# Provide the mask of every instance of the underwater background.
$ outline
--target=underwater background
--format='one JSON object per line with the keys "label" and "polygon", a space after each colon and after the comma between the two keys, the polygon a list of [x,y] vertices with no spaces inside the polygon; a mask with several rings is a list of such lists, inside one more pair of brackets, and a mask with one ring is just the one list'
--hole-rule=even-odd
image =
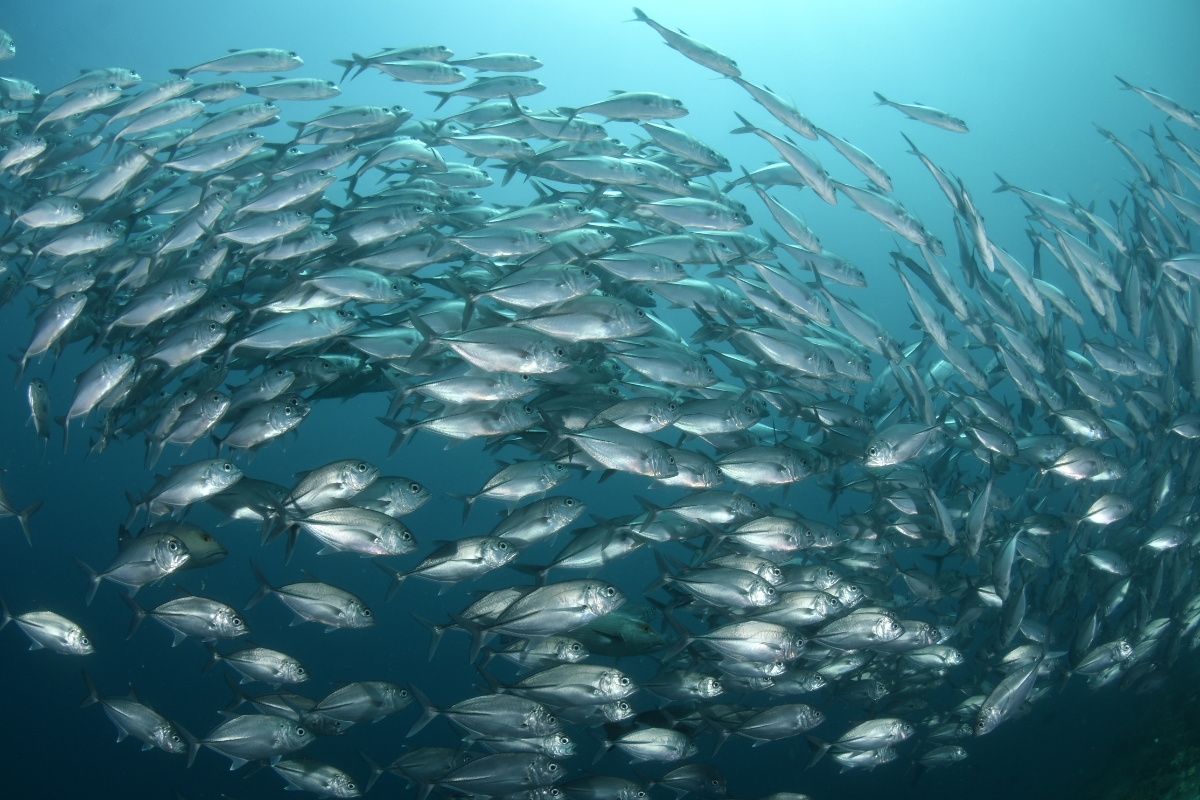
{"label": "underwater background", "polygon": [[[745,76],[792,98],[809,117],[868,151],[891,175],[906,206],[946,243],[955,241],[944,198],[899,137],[900,129],[972,189],[994,242],[1028,258],[1023,208],[1011,194],[990,194],[997,173],[1015,184],[1103,208],[1124,196],[1129,164],[1094,130],[1097,123],[1140,147],[1161,115],[1131,92],[1120,92],[1114,74],[1200,108],[1200,3],[1180,2],[681,2],[646,1],[643,10],[736,58]],[[735,109],[762,123],[766,116],[736,85],[682,58],[643,25],[631,25],[628,2],[231,2],[9,2],[0,4],[0,25],[19,42],[18,58],[0,63],[0,74],[27,79],[47,91],[96,66],[128,66],[151,82],[234,48],[276,47],[298,51],[306,65],[291,76],[340,78],[332,59],[421,43],[445,44],[463,57],[479,51],[532,53],[546,65],[535,76],[549,88],[533,101],[537,107],[579,106],[617,89],[655,91],[684,99],[692,113],[678,125],[751,170],[775,155],[755,137],[731,135]],[[827,763],[805,771],[809,751],[798,737],[750,752],[747,743],[729,743],[712,761],[726,774],[731,797],[754,798],[778,791],[805,792],[817,800],[845,797],[1061,800],[1079,797],[1169,797],[1200,757],[1196,721],[1197,654],[1185,652],[1159,693],[1090,692],[1080,679],[970,748],[968,761],[914,778],[905,761],[840,775]],[[107,564],[129,507],[125,498],[152,485],[139,442],[120,443],[81,461],[86,436],[73,431],[71,452],[61,454],[57,431],[43,460],[22,390],[0,389],[0,458],[4,487],[17,507],[42,499],[29,549],[14,519],[0,521],[0,593],[15,613],[41,602],[83,624],[100,649],[85,665],[103,695],[119,694],[132,682],[142,699],[199,735],[217,723],[230,694],[217,669],[201,677],[206,652],[193,638],[172,649],[162,629],[151,624],[125,643],[130,612],[110,586],[84,608],[85,579],[71,560]],[[437,619],[469,602],[467,586],[439,596],[434,585],[412,581],[385,605],[386,578],[366,558],[317,556],[311,541],[302,540],[292,564],[284,567],[282,545],[260,550],[256,525],[231,523],[201,504],[187,518],[215,534],[230,553],[223,563],[201,572],[182,573],[137,595],[143,605],[174,597],[171,582],[242,608],[256,587],[247,560],[253,556],[275,584],[299,579],[301,567],[361,595],[378,614],[375,630],[322,633],[317,626],[287,627],[291,617],[279,603],[265,602],[246,614],[255,639],[299,657],[316,678],[302,690],[318,696],[339,681],[383,679],[414,684],[441,705],[460,699],[483,682],[466,660],[466,637],[448,634],[434,662],[426,661],[428,634],[409,613]],[[28,642],[11,627],[0,634],[0,759],[5,797],[196,798],[277,796],[285,786],[270,770],[227,772],[225,761],[204,753],[189,771],[180,759],[113,742],[114,728],[97,708],[78,709],[85,692],[77,660],[26,650]],[[390,433],[373,419],[386,411],[387,395],[318,403],[298,435],[264,448],[245,469],[251,476],[290,485],[294,473],[340,458],[361,458],[430,487],[435,499],[404,521],[422,543],[488,532],[500,505],[481,502],[465,525],[450,492],[473,493],[494,472],[493,457],[472,441],[446,450],[442,439],[422,433],[389,460]],[[826,206],[809,195],[794,204],[826,246],[864,268],[872,285],[855,298],[901,341],[912,338],[899,283],[885,261],[895,236],[859,213]],[[382,764],[398,755],[416,708],[316,743],[302,753],[366,778],[359,748]],[[431,116],[436,101],[417,87],[370,72],[341,85],[340,104],[401,104],[421,118]],[[647,480],[620,474],[602,485],[575,477],[563,488],[605,518],[633,512]],[[966,137],[922,128],[872,103],[874,93],[948,109],[971,124]],[[89,359],[73,347],[50,374],[50,358],[25,373],[46,378],[60,405]],[[636,599],[657,574],[650,559],[638,557],[599,574]],[[19,353],[32,327],[23,295],[0,312],[0,337],[6,353]],[[823,491],[800,483],[786,504],[828,521]],[[864,717],[834,702],[823,733]],[[209,456],[212,446],[200,441],[183,460],[169,450],[157,469]],[[429,727],[422,743],[457,744],[448,724]],[[469,589],[500,587],[516,574],[500,569]],[[386,775],[371,796],[413,793]],[[517,179],[500,193],[526,203],[533,194]],[[321,104],[285,105],[284,119],[312,115]],[[825,165],[849,181],[850,168],[824,149]],[[624,759],[608,756],[606,770],[625,775]],[[553,549],[543,545],[532,561],[547,561]],[[780,503],[778,491],[750,493]],[[585,770],[588,748],[571,765]]]}

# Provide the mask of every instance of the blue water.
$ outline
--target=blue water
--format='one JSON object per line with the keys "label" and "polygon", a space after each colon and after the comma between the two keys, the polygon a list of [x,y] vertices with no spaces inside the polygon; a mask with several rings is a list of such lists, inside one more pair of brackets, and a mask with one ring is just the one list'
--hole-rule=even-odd
{"label": "blue water", "polygon": [[[996,172],[1015,184],[1102,207],[1124,195],[1129,166],[1092,128],[1096,122],[1146,152],[1142,130],[1162,117],[1133,93],[1118,91],[1114,73],[1200,108],[1199,6],[1192,2],[957,3],[947,2],[700,3],[645,2],[644,11],[736,57],[745,77],[791,97],[814,122],[864,148],[891,174],[898,198],[953,250],[954,235],[946,202],[920,163],[906,154],[900,131],[967,184],[986,219],[992,239],[1030,264],[1022,206],[1012,194],[992,195]],[[534,107],[579,106],[617,89],[658,91],[684,99],[692,114],[676,123],[750,169],[776,158],[759,138],[732,136],[735,109],[761,124],[769,117],[738,88],[665,47],[622,3],[312,2],[101,3],[64,0],[54,4],[0,3],[0,25],[18,40],[18,58],[0,64],[0,74],[28,79],[47,92],[92,66],[130,66],[151,82],[235,47],[279,47],[298,51],[307,65],[289,76],[339,78],[331,60],[384,47],[443,42],[462,57],[478,51],[531,53],[547,65],[533,74],[550,88],[525,102]],[[85,581],[71,557],[102,568],[116,551],[116,529],[129,510],[124,496],[151,487],[140,440],[115,444],[101,456],[81,460],[86,438],[75,429],[70,453],[62,455],[57,433],[43,462],[21,391],[0,390],[0,460],[5,488],[16,506],[45,501],[34,521],[34,548],[26,547],[15,520],[0,520],[0,593],[17,614],[40,602],[81,622],[99,647],[85,663],[102,694],[122,694],[131,681],[143,700],[200,736],[216,724],[229,695],[219,670],[200,676],[206,653],[194,639],[172,650],[168,632],[151,622],[126,643],[129,613],[110,583],[85,607]],[[1105,763],[1121,758],[1123,732],[1144,720],[1146,700],[1108,690],[1093,696],[1078,681],[1022,719],[967,747],[972,757],[957,768],[931,771],[913,788],[903,759],[872,773],[837,775],[830,763],[803,772],[808,749],[789,741],[757,749],[733,740],[716,757],[734,797],[753,798],[774,791],[802,791],[815,797],[1070,798]],[[466,637],[449,634],[433,664],[426,662],[427,634],[408,613],[440,619],[470,602],[467,586],[438,597],[430,585],[410,580],[390,604],[383,603],[387,579],[368,561],[348,556],[318,557],[307,540],[286,568],[280,543],[262,551],[256,527],[241,523],[218,528],[219,515],[200,506],[188,518],[214,533],[230,551],[224,564],[170,581],[241,608],[255,587],[247,562],[254,555],[275,584],[300,579],[300,568],[361,595],[378,613],[375,629],[324,634],[316,625],[287,627],[292,615],[271,598],[247,613],[254,641],[298,656],[316,678],[300,691],[319,698],[338,681],[381,679],[412,682],[445,706],[472,693],[481,681],[466,661]],[[113,743],[114,729],[97,707],[79,710],[81,660],[26,650],[27,642],[12,626],[0,633],[0,796],[164,798],[176,789],[188,798],[277,796],[284,783],[267,769],[245,779],[210,751],[187,771],[182,759]],[[445,492],[476,492],[495,467],[474,443],[443,451],[443,440],[424,434],[387,460],[391,435],[375,422],[388,400],[379,394],[319,403],[296,437],[269,446],[245,468],[250,476],[290,485],[292,474],[339,458],[360,457],[431,487],[436,499],[405,521],[428,553],[432,541],[486,533],[500,507],[481,502],[464,529],[459,507]],[[894,237],[843,199],[837,208],[782,188],[775,194],[804,216],[826,247],[864,268],[872,287],[855,298],[902,341],[915,339],[886,256]],[[399,754],[414,708],[374,725],[360,725],[340,739],[321,739],[301,753],[367,777],[356,748],[383,763]],[[341,104],[398,103],[427,118],[436,102],[421,90],[371,72],[342,85]],[[573,478],[563,489],[606,518],[636,511],[630,496],[644,491],[646,481],[621,475],[602,485]],[[873,91],[946,109],[968,121],[972,133],[959,136],[910,122],[894,110],[872,107]],[[26,371],[49,380],[56,415],[66,410],[75,377],[90,361],[75,344],[52,372],[49,360]],[[31,325],[22,296],[0,312],[0,340],[9,354],[24,348]],[[600,573],[635,597],[655,575],[647,552]],[[825,493],[802,484],[788,499],[812,517],[825,508]],[[811,146],[835,177],[852,183],[858,176],[824,143]],[[458,739],[439,721],[421,737],[422,744],[454,744]],[[832,704],[826,734],[857,718],[854,711]],[[169,585],[143,589],[138,602],[155,605],[175,595]],[[158,469],[210,455],[202,442],[182,460],[169,453]],[[324,104],[285,104],[290,119],[318,113]],[[503,570],[468,588],[495,588],[514,577]],[[403,784],[386,775],[372,794],[394,795]],[[623,757],[608,755],[603,770],[628,775]],[[743,195],[757,221],[770,219],[759,203]],[[630,672],[648,677],[654,665],[631,661]],[[609,128],[628,141],[636,129],[617,124]],[[281,124],[266,133],[272,141],[287,136]],[[543,546],[530,560],[547,561],[552,550]],[[586,770],[587,755],[579,755],[570,766]]]}

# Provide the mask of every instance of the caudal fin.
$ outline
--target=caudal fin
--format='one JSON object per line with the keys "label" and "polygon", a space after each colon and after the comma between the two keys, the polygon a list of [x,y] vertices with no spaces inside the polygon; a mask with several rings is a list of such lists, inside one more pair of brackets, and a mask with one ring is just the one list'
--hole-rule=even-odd
{"label": "caudal fin", "polygon": [[435,112],[445,105],[454,94],[450,92],[434,91],[426,91],[425,93],[439,98],[439,102],[435,108]]}
{"label": "caudal fin", "polygon": [[449,626],[441,626],[416,614],[411,614],[412,617],[431,631],[431,637],[429,649],[428,660],[432,661],[444,634]]}
{"label": "caudal fin", "polygon": [[127,635],[127,639],[132,638],[138,628],[146,615],[145,610],[140,607],[132,597],[122,594],[121,597],[134,615],[129,627]]}
{"label": "caudal fin", "polygon": [[245,608],[250,609],[274,590],[254,560],[250,559],[250,564],[258,584],[258,588],[254,594],[247,602]]}
{"label": "caudal fin", "polygon": [[811,735],[804,736],[814,750],[812,757],[806,768],[810,768],[820,761],[823,756],[830,750],[831,744]]}
{"label": "caudal fin", "polygon": [[381,767],[361,750],[358,750],[359,755],[366,761],[372,773],[368,779],[364,792],[369,792],[375,783],[385,770]]}
{"label": "caudal fin", "polygon": [[80,569],[87,575],[89,583],[85,598],[85,604],[90,606],[101,581],[101,575],[96,572],[80,559],[76,557],[75,562]]}
{"label": "caudal fin", "polygon": [[29,525],[29,520],[43,505],[43,501],[37,501],[18,513],[17,516],[28,543],[32,546],[32,537]]}
{"label": "caudal fin", "polygon": [[13,619],[8,608],[2,597],[0,597],[0,623],[0,631]]}
{"label": "caudal fin", "polygon": [[227,684],[233,696],[224,709],[225,712],[232,712],[248,701],[246,696],[226,672],[225,679]]}
{"label": "caudal fin", "polygon": [[408,574],[382,563],[375,561],[376,566],[391,577],[391,581],[386,592],[385,602],[392,599],[408,576]]}
{"label": "caudal fin", "polygon": [[87,697],[80,703],[80,707],[84,707],[89,706],[100,701],[98,693],[86,669],[83,669],[82,675],[89,693]]}
{"label": "caudal fin", "polygon": [[463,507],[462,523],[465,524],[469,518],[475,498],[469,495],[447,492],[448,496],[463,503]]}
{"label": "caudal fin", "polygon": [[205,642],[204,644],[210,656],[209,660],[205,664],[202,668],[202,674],[206,674],[211,671],[222,658],[221,654],[213,644],[209,642]]}
{"label": "caudal fin", "polygon": [[414,697],[418,700],[422,709],[422,715],[413,723],[405,737],[410,739],[443,712],[435,707],[427,697],[416,686],[411,686],[410,688]]}
{"label": "caudal fin", "polygon": [[174,726],[184,738],[187,744],[187,767],[191,767],[200,748],[200,742],[185,729],[176,723]]}

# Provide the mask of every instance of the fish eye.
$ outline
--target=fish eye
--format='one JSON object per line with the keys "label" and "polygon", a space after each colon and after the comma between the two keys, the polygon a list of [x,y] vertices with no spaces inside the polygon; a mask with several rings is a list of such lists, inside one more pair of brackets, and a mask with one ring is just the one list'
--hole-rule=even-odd
{"label": "fish eye", "polygon": [[292,406],[285,406],[283,410],[284,416],[288,416],[292,415],[293,411]]}
{"label": "fish eye", "polygon": [[172,734],[171,738],[173,742],[177,743],[181,741],[180,735],[176,734]]}
{"label": "fish eye", "polygon": [[232,468],[232,464],[228,463],[230,462],[225,462],[222,466],[223,471],[227,472],[231,472]]}
{"label": "fish eye", "polygon": [[645,317],[645,313],[642,309],[638,308],[640,309],[636,309],[636,314],[639,318],[643,318]]}
{"label": "fish eye", "polygon": [[172,541],[167,545],[171,551],[178,551],[178,544],[176,541]]}
{"label": "fish eye", "polygon": [[558,765],[554,763],[550,763],[548,766],[548,770],[549,772],[553,772],[557,771],[558,767]]}
{"label": "fish eye", "polygon": [[557,724],[557,719],[553,716],[548,716],[547,719],[547,723],[551,725]]}
{"label": "fish eye", "polygon": [[524,413],[527,414],[532,414],[533,410],[531,406],[527,405],[526,404],[523,408]]}
{"label": "fish eye", "polygon": [[567,498],[564,503],[567,507],[573,507],[575,501],[571,498]]}
{"label": "fish eye", "polygon": [[421,492],[421,487],[418,483],[414,482],[410,484],[409,488],[411,492],[416,493]]}
{"label": "fish eye", "polygon": [[677,407],[675,403],[668,403],[667,406],[667,410],[670,411],[675,411]]}
{"label": "fish eye", "polygon": [[298,666],[296,669],[297,674],[304,674],[305,670],[302,666]]}
{"label": "fish eye", "polygon": [[604,592],[606,596],[611,597],[615,596],[615,589],[612,587],[607,587]]}
{"label": "fish eye", "polygon": [[235,617],[232,621],[235,627],[240,627],[244,624],[240,618]]}
{"label": "fish eye", "polygon": [[306,735],[305,729],[301,728],[297,728],[296,733],[297,735],[302,737]]}
{"label": "fish eye", "polygon": [[401,534],[401,540],[408,541],[412,539],[411,532],[406,531]]}
{"label": "fish eye", "polygon": [[213,541],[211,537],[204,533],[201,537],[202,541],[206,542],[210,542]]}
{"label": "fish eye", "polygon": [[581,645],[577,643],[571,645],[571,650],[575,652],[577,652],[581,649]]}
{"label": "fish eye", "polygon": [[85,646],[90,644],[89,639],[85,636],[80,638],[81,644],[85,645]]}
{"label": "fish eye", "polygon": [[556,356],[561,357],[565,356],[565,350],[562,347],[556,348],[554,352]]}
{"label": "fish eye", "polygon": [[372,612],[368,609],[364,609],[362,613],[364,617],[370,617]]}

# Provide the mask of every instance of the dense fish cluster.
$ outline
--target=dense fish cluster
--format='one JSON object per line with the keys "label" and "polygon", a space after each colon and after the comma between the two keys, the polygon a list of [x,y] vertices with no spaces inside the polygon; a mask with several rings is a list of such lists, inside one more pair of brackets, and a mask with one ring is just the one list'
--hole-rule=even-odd
{"label": "dense fish cluster", "polygon": [[[386,771],[441,795],[553,800],[638,800],[651,785],[708,798],[727,795],[713,752],[807,736],[812,763],[867,770],[901,758],[921,770],[955,764],[1072,679],[1099,691],[1153,691],[1200,640],[1196,492],[1200,482],[1200,300],[1191,291],[1200,274],[1200,117],[1157,92],[1125,84],[1171,120],[1151,133],[1152,158],[1101,130],[1130,162],[1129,195],[1111,213],[1005,183],[1014,214],[1028,215],[1029,254],[996,246],[967,186],[936,164],[934,137],[968,131],[962,119],[928,106],[877,98],[929,136],[925,151],[908,142],[944,195],[956,241],[943,243],[895,197],[891,179],[872,157],[742,74],[732,58],[635,10],[636,17],[683,56],[739,84],[752,102],[728,116],[771,164],[750,172],[685,131],[683,101],[647,90],[622,92],[571,108],[533,109],[539,61],[524,54],[487,54],[458,60],[446,46],[420,46],[339,60],[342,82],[378,72],[398,82],[389,99],[427,86],[445,115],[419,120],[401,105],[337,106],[282,124],[289,103],[335,99],[333,80],[279,77],[305,65],[294,51],[237,50],[152,85],[128,68],[95,68],[52,92],[2,77],[0,203],[6,212],[0,302],[28,297],[33,324],[13,358],[42,446],[60,431],[77,455],[144,442],[147,478],[135,486],[114,559],[102,568],[82,562],[88,604],[105,583],[117,584],[132,613],[131,637],[146,617],[209,648],[208,666],[272,688],[237,698],[211,732],[166,718],[132,694],[107,696],[87,679],[87,697],[127,736],[192,762],[200,750],[271,767],[289,786],[325,796],[357,797]],[[254,477],[253,454],[302,427],[315,403],[373,393],[394,454],[414,435],[481,441],[510,459],[462,505],[506,504],[510,512],[485,536],[420,541],[403,520],[433,496],[417,463],[402,478],[356,457],[308,467],[289,487]],[[296,657],[249,642],[244,609],[275,600],[325,629],[371,629],[379,612],[359,596],[444,591],[445,618],[429,621],[432,660],[446,631],[465,633],[486,685],[431,699],[397,674],[345,685],[319,700],[300,693],[310,674]],[[292,551],[303,536],[330,552],[378,558],[377,585],[345,588],[254,563],[259,590],[241,606],[189,594],[144,605],[137,589],[225,559],[223,546],[184,516],[200,502]],[[897,249],[866,271],[824,248],[785,194],[853,207],[898,235]],[[407,749],[359,782],[362,765],[323,763],[318,739],[414,707]],[[40,649],[99,658],[119,642],[94,642],[64,615],[15,603],[2,613]],[[911,305],[913,329],[887,331],[857,294],[891,262]],[[644,494],[593,509],[558,489],[593,474],[643,476]],[[88,354],[71,398],[51,397],[45,375],[68,347]],[[611,582],[630,558],[654,560],[660,577],[637,598]],[[422,731],[440,717],[464,737],[460,749],[422,745]],[[863,178],[853,185],[834,179],[815,154],[822,141]],[[788,488],[803,481],[824,488],[828,509],[790,502]],[[27,537],[35,510],[0,493],[0,516],[16,516]],[[501,569],[511,579],[468,600],[467,582]],[[849,703],[859,723],[830,729],[826,709]],[[149,479],[158,459],[183,453],[194,460]],[[747,201],[774,221],[756,235]],[[17,53],[5,34],[0,58]]]}

